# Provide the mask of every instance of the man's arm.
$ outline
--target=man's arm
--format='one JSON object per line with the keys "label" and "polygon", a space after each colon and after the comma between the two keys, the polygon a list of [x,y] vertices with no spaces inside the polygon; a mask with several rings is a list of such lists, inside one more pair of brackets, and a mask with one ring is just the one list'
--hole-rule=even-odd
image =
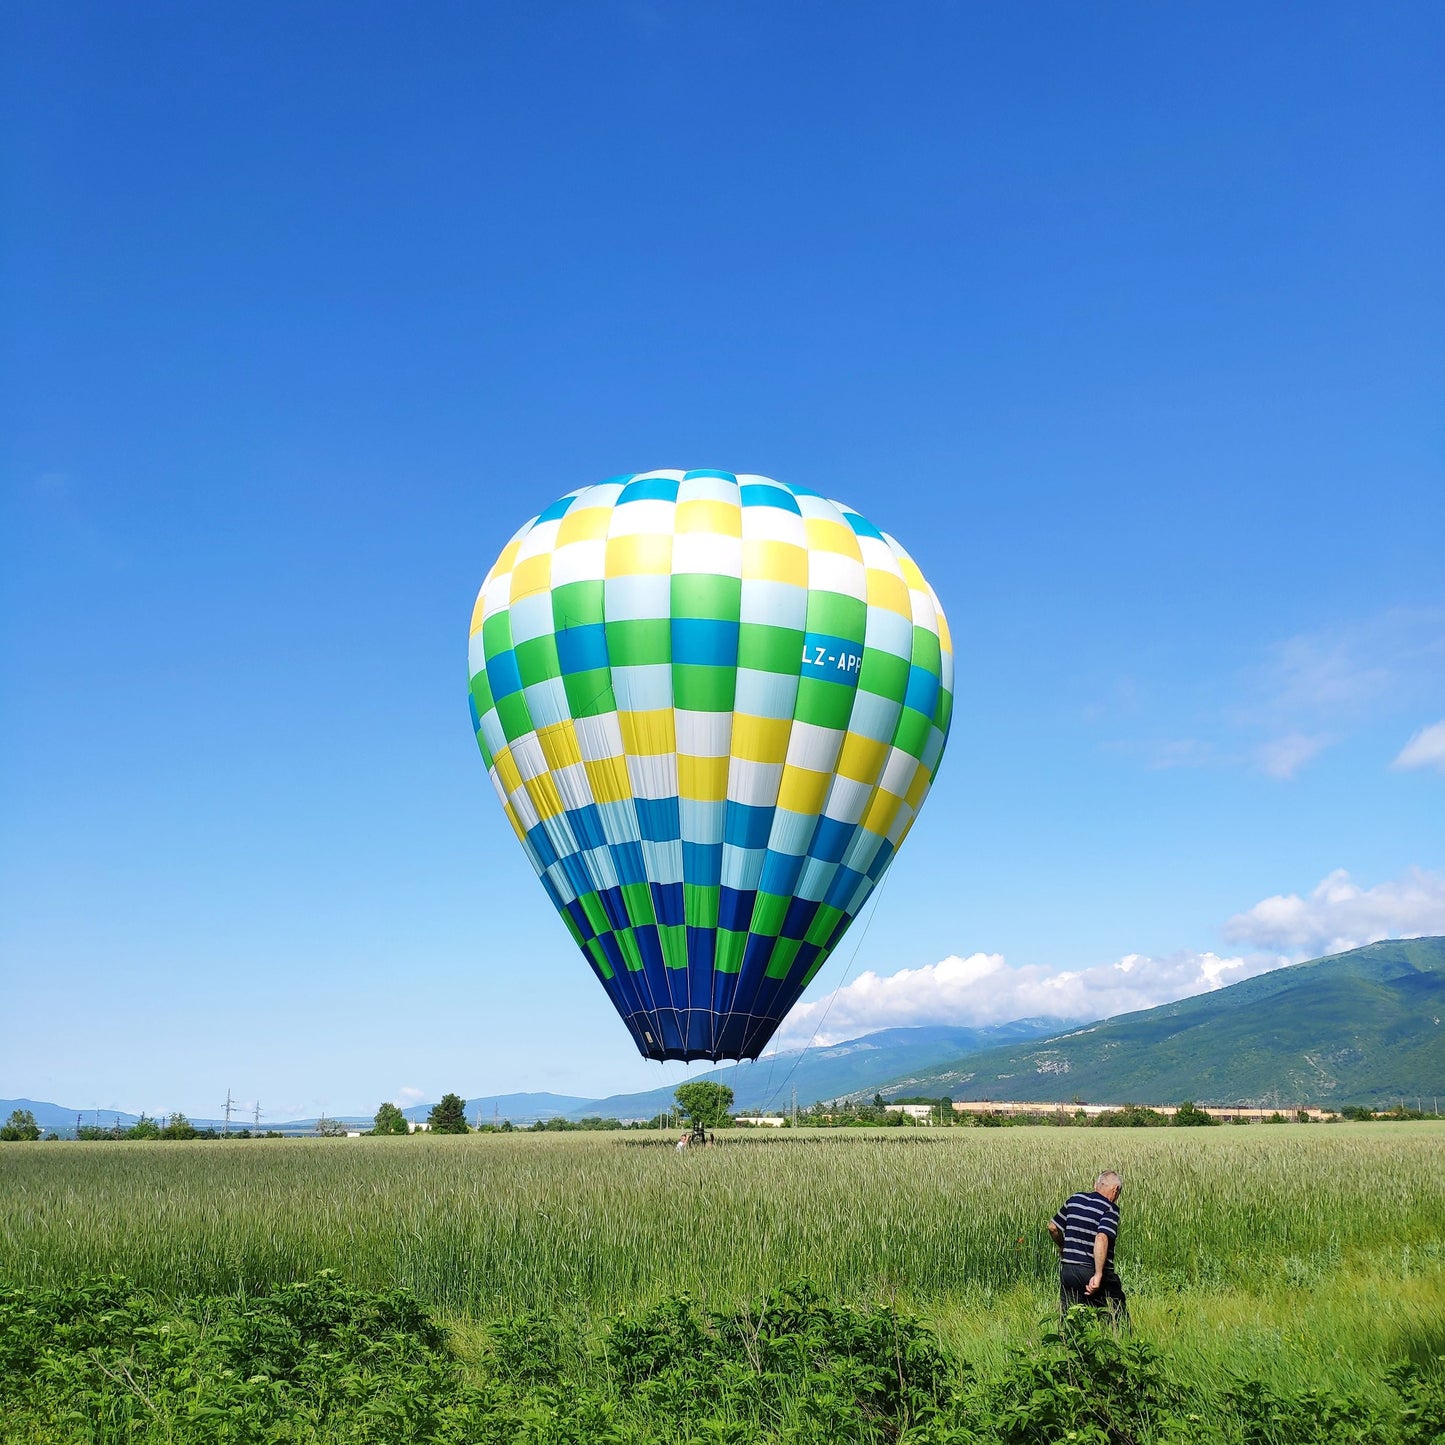
{"label": "man's arm", "polygon": [[1057,1248],[1061,1251],[1063,1250],[1065,1237],[1064,1232],[1054,1220],[1050,1219],[1047,1224],[1047,1228]]}
{"label": "man's arm", "polygon": [[1100,1231],[1095,1237],[1093,1254],[1094,1254],[1095,1271],[1085,1288],[1085,1295],[1091,1295],[1100,1287],[1108,1257],[1109,1243],[1109,1236]]}

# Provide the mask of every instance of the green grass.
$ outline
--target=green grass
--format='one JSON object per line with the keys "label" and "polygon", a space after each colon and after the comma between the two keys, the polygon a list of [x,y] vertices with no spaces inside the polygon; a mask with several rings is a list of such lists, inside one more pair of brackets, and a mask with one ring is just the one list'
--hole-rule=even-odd
{"label": "green grass", "polygon": [[1365,1124],[1113,1132],[1035,1128],[725,1134],[717,1148],[680,1155],[645,1135],[527,1135],[218,1143],[0,1145],[0,1280],[19,1285],[65,1285],[114,1272],[161,1296],[258,1295],[329,1269],[359,1288],[407,1287],[467,1337],[471,1323],[534,1310],[594,1330],[606,1319],[686,1291],[711,1309],[737,1308],[787,1281],[810,1278],[829,1298],[864,1306],[891,1304],[923,1315],[949,1350],[987,1370],[1005,1367],[1007,1347],[1035,1339],[1054,1298],[1054,1252],[1042,1226],[1062,1198],[1108,1166],[1126,1177],[1119,1258],[1139,1332],[1195,1378],[1220,1381],[1239,1371],[1286,1386],[1324,1381],[1368,1399],[1388,1362],[1445,1356],[1445,1125]]}

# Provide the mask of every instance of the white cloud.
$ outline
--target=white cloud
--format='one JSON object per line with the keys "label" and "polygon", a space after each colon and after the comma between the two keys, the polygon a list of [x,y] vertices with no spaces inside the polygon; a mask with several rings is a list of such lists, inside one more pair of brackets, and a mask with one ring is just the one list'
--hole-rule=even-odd
{"label": "white cloud", "polygon": [[811,1040],[826,1046],[884,1028],[934,1024],[980,1026],[1036,1016],[1094,1021],[1208,992],[1287,964],[1389,938],[1445,933],[1445,874],[1414,868],[1398,878],[1364,890],[1342,869],[1327,875],[1308,897],[1276,895],[1229,919],[1222,930],[1227,940],[1246,949],[1234,956],[1184,950],[1160,956],[1127,954],[1117,962],[1064,971],[1044,965],[1010,966],[1002,954],[979,952],[885,975],[869,970],[828,997],[800,1005],[789,1014],[772,1047],[782,1049],[801,1047]]}
{"label": "white cloud", "polygon": [[[1292,779],[1326,749],[1405,710],[1431,711],[1440,704],[1445,673],[1445,609],[1393,609],[1364,619],[1287,637],[1257,653],[1255,662],[1228,680],[1220,678],[1198,692],[1192,711],[1178,712],[1182,693],[1171,692],[1169,728],[1155,742],[1122,745],[1146,758],[1151,769],[1248,767],[1280,780]],[[1445,723],[1413,739],[1395,766],[1445,766]],[[1113,709],[1123,717],[1135,717],[1138,701],[1131,710]]]}
{"label": "white cloud", "polygon": [[1232,942],[1297,951],[1312,956],[1337,952],[1387,938],[1445,933],[1445,875],[1414,868],[1400,878],[1362,890],[1344,869],[1331,872],[1305,899],[1297,894],[1268,897],[1225,923],[1224,936]]}
{"label": "white cloud", "polygon": [[398,1107],[407,1108],[421,1102],[425,1096],[423,1090],[413,1087],[405,1086],[398,1089],[393,1101]]}
{"label": "white cloud", "polygon": [[1074,971],[1055,970],[1044,965],[1009,966],[1001,954],[977,953],[887,975],[867,971],[829,998],[803,1005],[789,1014],[776,1046],[784,1049],[806,1044],[817,1028],[817,1044],[831,1044],[882,1028],[926,1024],[984,1025],[1029,1017],[1052,1017],[1090,1020],[1130,1012],[1216,989],[1290,961],[1269,953],[1227,958],[1208,952],[1179,951],[1160,958],[1131,953],[1117,962]]}
{"label": "white cloud", "polygon": [[1260,769],[1270,776],[1282,780],[1292,780],[1301,767],[1329,746],[1331,739],[1323,736],[1311,736],[1295,732],[1264,743],[1256,749],[1255,759]]}
{"label": "white cloud", "polygon": [[1445,661],[1445,613],[1438,609],[1394,609],[1365,620],[1288,638],[1273,647],[1268,662],[1254,673],[1251,699],[1241,710],[1241,718],[1296,727],[1304,720],[1355,718],[1374,709],[1376,703],[1396,703],[1405,695],[1412,695],[1439,676],[1439,665]]}
{"label": "white cloud", "polygon": [[1375,624],[1293,636],[1274,646],[1269,663],[1258,674],[1259,693],[1253,706],[1274,715],[1298,716],[1353,711],[1386,691],[1391,686],[1394,645],[1393,630]]}
{"label": "white cloud", "polygon": [[1445,773],[1445,719],[1422,729],[1413,736],[1395,759],[1392,766],[1399,769],[1432,767]]}

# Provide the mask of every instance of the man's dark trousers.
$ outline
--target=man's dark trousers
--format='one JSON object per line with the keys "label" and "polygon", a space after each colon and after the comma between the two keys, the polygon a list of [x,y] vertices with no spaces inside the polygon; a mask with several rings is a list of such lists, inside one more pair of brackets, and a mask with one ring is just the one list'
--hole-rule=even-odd
{"label": "man's dark trousers", "polygon": [[1085,1292],[1093,1271],[1086,1269],[1066,1268],[1061,1271],[1060,1281],[1061,1293],[1061,1309],[1066,1315],[1071,1306],[1082,1305],[1108,1310],[1116,1324],[1126,1324],[1128,1319],[1126,1296],[1119,1277],[1112,1269],[1106,1270],[1099,1287],[1092,1295]]}

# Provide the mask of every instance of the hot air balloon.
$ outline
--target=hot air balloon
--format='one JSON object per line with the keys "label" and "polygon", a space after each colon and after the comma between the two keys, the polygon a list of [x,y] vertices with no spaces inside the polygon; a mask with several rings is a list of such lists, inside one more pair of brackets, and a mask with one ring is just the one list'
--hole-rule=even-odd
{"label": "hot air balloon", "polygon": [[949,631],[935,594],[902,546],[853,510],[807,489],[756,475],[664,470],[619,477],[569,493],[528,522],[509,541],[481,587],[470,624],[470,688],[475,735],[504,811],[549,896],[644,1056],[657,1060],[754,1059],[840,940],[894,858],[932,783],[950,726],[953,665]]}

